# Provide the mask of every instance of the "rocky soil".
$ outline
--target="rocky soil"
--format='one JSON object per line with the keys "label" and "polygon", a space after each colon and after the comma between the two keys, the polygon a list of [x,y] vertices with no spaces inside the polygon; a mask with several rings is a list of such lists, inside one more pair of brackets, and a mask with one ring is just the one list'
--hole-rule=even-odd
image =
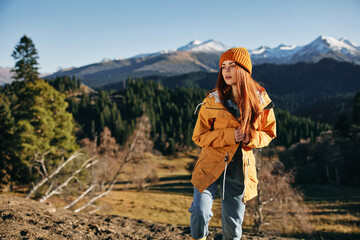
{"label": "rocky soil", "polygon": [[[166,240],[190,239],[190,228],[185,226],[177,226],[170,224],[161,224],[143,220],[136,220],[114,215],[93,215],[82,213],[75,214],[70,211],[56,208],[50,205],[38,203],[39,202],[5,194],[0,195],[0,239],[74,239],[78,240],[83,239],[158,239]],[[242,239],[266,240],[273,239],[291,239],[277,237],[244,235]],[[211,229],[211,234],[207,239],[221,239],[221,229]]]}

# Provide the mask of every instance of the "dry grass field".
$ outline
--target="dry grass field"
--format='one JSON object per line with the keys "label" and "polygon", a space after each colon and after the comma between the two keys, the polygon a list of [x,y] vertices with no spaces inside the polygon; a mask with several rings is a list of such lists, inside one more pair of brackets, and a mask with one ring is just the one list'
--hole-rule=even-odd
{"label": "dry grass field", "polygon": [[[107,214],[116,214],[132,218],[145,219],[161,223],[170,223],[178,225],[189,225],[190,214],[188,210],[191,204],[193,188],[190,182],[191,174],[186,168],[191,163],[195,160],[190,157],[175,157],[153,156],[146,160],[153,163],[149,165],[155,166],[159,182],[153,183],[145,184],[145,189],[140,191],[133,189],[137,187],[136,184],[128,183],[125,179],[115,186],[117,190],[112,192],[100,200],[98,204],[101,210],[96,213]],[[216,227],[221,227],[221,214],[220,199],[216,199],[214,206],[214,216],[211,222],[211,226]]]}
{"label": "dry grass field", "polygon": [[360,189],[355,189],[343,187],[326,186],[320,185],[311,186],[307,185],[302,187],[306,198],[305,204],[309,207],[310,211],[309,215],[314,234],[318,239],[360,239]]}
{"label": "dry grass field", "polygon": [[[100,210],[96,213],[105,214],[115,214],[132,218],[149,220],[161,223],[170,223],[178,225],[189,225],[190,214],[188,213],[188,209],[192,201],[192,186],[190,182],[190,173],[185,169],[194,159],[190,157],[175,157],[153,156],[149,159],[156,165],[156,170],[159,180],[157,183],[150,183],[145,186],[144,190],[134,190],[135,186],[124,181],[119,183],[116,190],[100,200],[98,204]],[[304,204],[310,209],[309,216],[313,232],[312,236],[305,236],[298,232],[294,232],[292,236],[302,239],[360,239],[360,189],[356,189],[330,186],[317,185],[313,186],[300,186],[305,195],[305,200]],[[214,215],[209,226],[217,227],[221,227],[221,209],[220,198],[215,200],[213,209]],[[251,216],[246,216],[243,227],[245,232],[251,232],[253,224],[253,220]],[[276,232],[278,227],[276,223],[272,222],[270,217],[268,225],[264,228],[271,232]]]}

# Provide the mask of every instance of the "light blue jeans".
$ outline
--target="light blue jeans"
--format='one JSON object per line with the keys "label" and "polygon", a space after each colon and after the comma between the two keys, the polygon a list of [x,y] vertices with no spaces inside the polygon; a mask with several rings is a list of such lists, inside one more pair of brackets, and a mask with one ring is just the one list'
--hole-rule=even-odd
{"label": "light blue jeans", "polygon": [[201,193],[195,188],[194,189],[193,201],[189,211],[191,214],[190,222],[191,230],[191,234],[194,239],[200,239],[208,235],[208,230],[209,222],[213,214],[211,210],[218,185],[220,185],[222,204],[222,240],[237,240],[241,239],[242,231],[242,223],[244,218],[245,206],[242,201],[244,188],[243,181],[243,174],[241,166],[243,166],[236,161],[232,161],[229,165],[225,180],[225,193],[223,197],[223,185],[224,173],[220,176],[218,180],[211,184],[206,190]]}

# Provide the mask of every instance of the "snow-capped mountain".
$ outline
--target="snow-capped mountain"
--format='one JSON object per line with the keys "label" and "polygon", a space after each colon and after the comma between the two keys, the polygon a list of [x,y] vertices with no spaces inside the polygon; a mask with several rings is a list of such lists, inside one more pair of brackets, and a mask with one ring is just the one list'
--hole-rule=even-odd
{"label": "snow-capped mountain", "polygon": [[340,39],[339,40],[339,41],[344,43],[350,46],[359,50],[360,50],[360,46],[353,43],[347,39],[346,38],[342,38]]}
{"label": "snow-capped mountain", "polygon": [[[197,71],[216,72],[219,70],[218,63],[221,54],[230,47],[216,40],[211,39],[203,42],[196,40],[192,41],[185,45],[175,49],[165,50],[152,53],[141,54],[125,59],[105,59],[100,62],[73,69],[59,71],[49,76],[50,77],[65,75],[74,75],[80,77],[84,83],[92,87],[105,85],[109,83],[118,82],[130,77],[144,77],[153,75],[174,76]],[[248,49],[251,56],[253,65],[257,65],[266,63],[279,64],[294,64],[300,62],[305,62],[314,63],[324,58],[331,58],[335,60],[360,64],[360,47],[345,38],[337,39],[326,36],[320,36],[305,46],[286,45],[282,44],[273,48],[262,46],[256,49]]]}
{"label": "snow-capped mountain", "polygon": [[211,39],[204,42],[198,41],[200,40],[195,40],[191,42],[184,46],[178,48],[177,51],[184,51],[203,52],[223,52],[230,48],[229,47],[218,41]]}
{"label": "snow-capped mountain", "polygon": [[176,49],[179,51],[187,51],[192,49],[202,44],[202,42],[198,40],[194,40],[185,45]]}
{"label": "snow-capped mountain", "polygon": [[293,45],[289,45],[289,46],[282,44],[277,47],[273,48],[272,48],[265,46],[261,46],[260,48],[253,50],[249,50],[253,64],[271,63],[284,64],[288,63],[289,61],[292,57],[300,48]]}
{"label": "snow-capped mountain", "polygon": [[155,57],[160,55],[173,53],[178,52],[223,52],[230,48],[218,41],[211,39],[204,42],[202,42],[198,40],[194,40],[185,45],[180,47],[176,49],[164,50],[158,52],[152,53],[148,53],[136,55],[131,58]]}
{"label": "snow-capped mountain", "polygon": [[288,64],[300,62],[316,62],[326,57],[335,59],[339,61],[343,61],[352,62],[356,64],[360,64],[360,47],[346,39],[342,38],[338,40],[332,37],[324,36],[320,36],[310,43],[304,46],[290,46],[280,45],[276,48],[262,47],[258,49],[252,50],[249,51],[254,64],[270,63],[281,64]]}
{"label": "snow-capped mountain", "polygon": [[104,63],[106,62],[113,61],[109,58],[104,58],[100,61]]}
{"label": "snow-capped mountain", "polygon": [[[302,46],[288,45],[280,44],[279,46],[272,48],[266,46],[262,46],[256,49],[248,49],[254,64],[272,63],[277,64],[290,64],[304,61],[305,62],[316,62],[323,58],[330,57],[328,58],[333,58],[339,61],[345,61],[352,62],[356,64],[360,64],[360,46],[359,46],[344,38],[339,39],[339,40],[332,37],[321,35],[309,44]],[[190,52],[217,53],[225,51],[231,47],[215,40],[211,39],[203,42],[196,40],[192,41],[187,44],[176,49],[164,50],[152,53],[139,54],[130,58],[138,58],[155,57],[168,54],[173,54],[177,52]],[[119,58],[111,60],[109,58],[105,58],[100,62],[107,62],[116,60],[120,60]]]}

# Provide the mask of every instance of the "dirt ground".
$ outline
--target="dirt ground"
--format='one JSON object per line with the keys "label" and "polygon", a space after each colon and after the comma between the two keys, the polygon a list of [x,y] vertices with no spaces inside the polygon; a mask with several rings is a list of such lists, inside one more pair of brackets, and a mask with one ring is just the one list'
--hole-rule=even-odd
{"label": "dirt ground", "polygon": [[[143,220],[136,220],[114,215],[93,215],[81,213],[76,214],[70,211],[56,208],[48,204],[43,204],[33,200],[27,200],[23,198],[4,194],[0,195],[0,239],[74,239],[78,240],[83,239],[158,239],[166,240],[190,239],[190,228],[185,226],[177,226],[169,224],[161,224]],[[266,240],[273,239],[291,239],[269,236],[251,236],[245,234],[242,239]],[[217,228],[213,228],[207,239],[221,239],[221,229]]]}

